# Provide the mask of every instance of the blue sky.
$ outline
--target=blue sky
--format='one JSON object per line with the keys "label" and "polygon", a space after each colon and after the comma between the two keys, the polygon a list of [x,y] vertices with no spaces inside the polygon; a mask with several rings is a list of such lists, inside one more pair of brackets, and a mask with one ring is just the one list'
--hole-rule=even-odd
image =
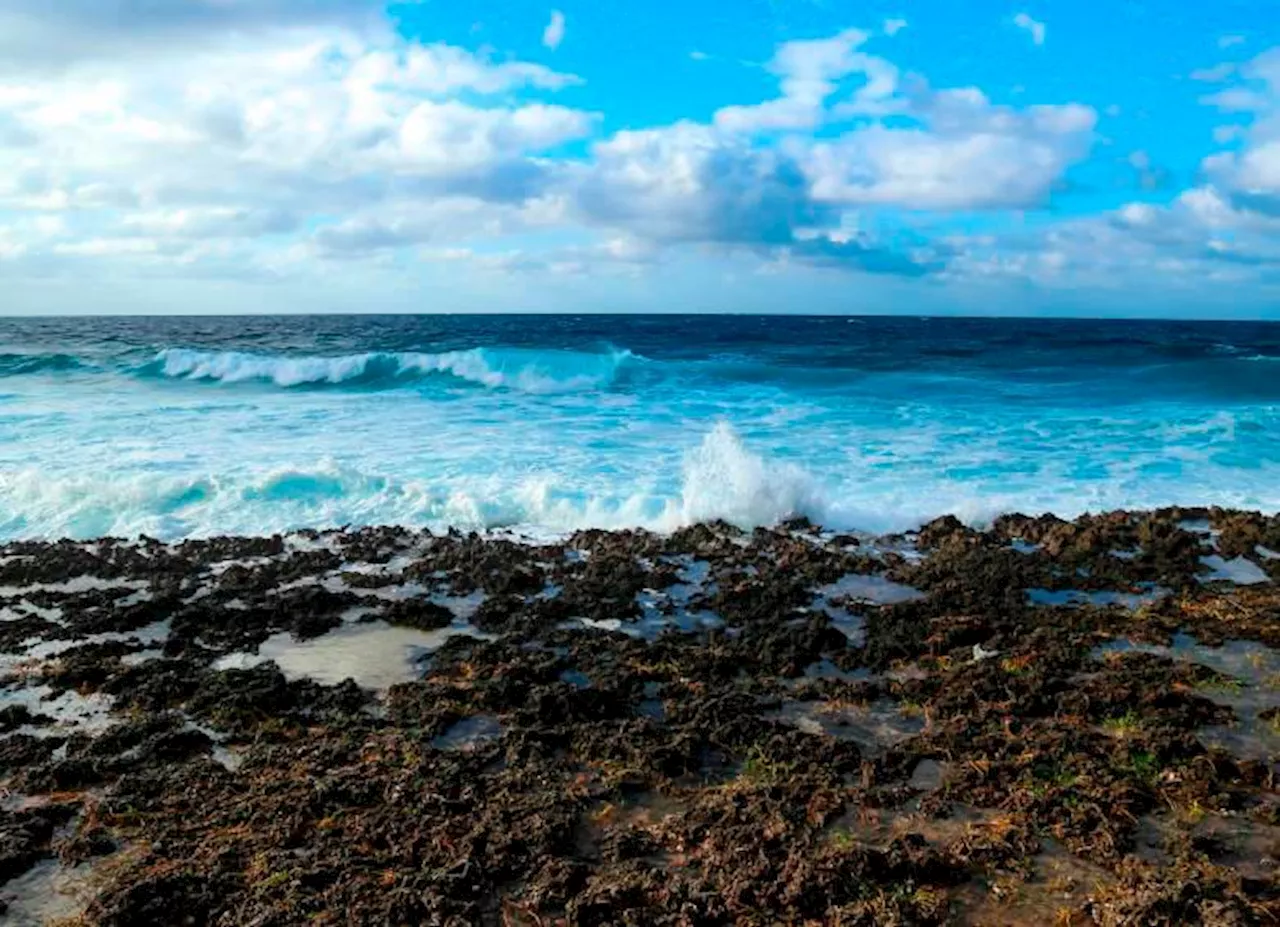
{"label": "blue sky", "polygon": [[1266,2],[923,2],[883,4],[806,0],[648,2],[377,3],[364,0],[81,0],[0,2],[0,312],[601,311],[757,311],[1060,314],[1280,318],[1280,26]]}

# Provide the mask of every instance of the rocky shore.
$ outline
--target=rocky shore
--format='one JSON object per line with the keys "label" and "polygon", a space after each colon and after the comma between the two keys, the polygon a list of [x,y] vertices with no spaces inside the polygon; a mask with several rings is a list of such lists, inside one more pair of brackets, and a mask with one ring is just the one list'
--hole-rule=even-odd
{"label": "rocky shore", "polygon": [[1280,518],[1215,510],[1169,510],[1064,520],[1010,516],[979,532],[947,518],[900,537],[837,536],[802,522],[746,533],[721,524],[672,534],[584,532],[555,544],[384,528],[247,539],[9,543],[0,550],[0,919],[13,924],[985,924],[1277,924],[1280,912]]}

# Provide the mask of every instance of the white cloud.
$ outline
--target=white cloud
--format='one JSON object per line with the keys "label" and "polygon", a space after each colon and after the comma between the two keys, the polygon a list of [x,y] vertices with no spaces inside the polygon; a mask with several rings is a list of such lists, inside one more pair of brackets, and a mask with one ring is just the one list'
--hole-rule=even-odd
{"label": "white cloud", "polygon": [[1234,162],[1230,175],[1231,185],[1244,193],[1275,195],[1280,193],[1280,138],[1253,145]]}
{"label": "white cloud", "polygon": [[1020,110],[992,105],[980,91],[970,88],[926,93],[914,100],[911,111],[920,124],[911,128],[874,126],[813,146],[805,164],[816,197],[825,201],[855,205],[893,205],[926,210],[1021,208],[1041,206],[1068,167],[1085,156],[1091,146],[1097,115],[1092,109],[1080,105],[1038,106]]}
{"label": "white cloud", "polygon": [[[74,215],[70,229],[54,243],[27,242],[23,265],[44,272],[58,261],[92,259],[142,270],[166,265],[191,271],[227,273],[238,262],[249,276],[280,262],[275,253],[296,247],[305,230],[344,229],[368,214],[430,213],[438,203],[464,200],[491,217],[470,219],[466,228],[506,233],[511,213],[540,198],[555,178],[544,153],[594,132],[595,115],[534,98],[579,81],[545,67],[441,44],[422,45],[383,31],[350,29],[344,17],[353,4],[243,4],[235,46],[193,38],[181,55],[157,52],[155,58],[114,58],[104,49],[93,56],[67,59],[56,71],[41,66],[0,74],[0,211]],[[139,27],[186,37],[200,23],[216,22],[240,0],[224,0],[217,11],[156,1],[157,21]],[[314,18],[307,30],[266,28],[288,17],[286,8]],[[16,5],[0,0],[0,18],[15,16]],[[53,26],[24,8],[20,13],[46,30]]]}
{"label": "white cloud", "polygon": [[[118,54],[129,42],[61,57],[58,68],[34,66],[0,73],[0,210],[24,219],[0,237],[7,270],[180,274],[276,281],[293,274],[354,273],[355,261],[390,272],[423,258],[506,272],[636,273],[681,254],[717,254],[778,268],[805,265],[910,277],[940,272],[954,257],[948,243],[929,243],[888,216],[910,209],[934,213],[1041,207],[1093,143],[1097,113],[1082,105],[998,106],[975,88],[936,88],[865,49],[872,36],[860,30],[779,45],[766,68],[778,85],[773,99],[722,107],[705,122],[686,121],[599,136],[601,117],[551,99],[580,78],[493,52],[409,41],[369,20],[373,6],[316,0],[289,17],[284,0],[154,0],[157,20],[134,23],[155,45],[139,58]],[[59,13],[42,20],[34,3],[0,2],[0,20],[19,9],[46,32],[78,28]],[[1245,178],[1260,168],[1243,158],[1218,167]],[[555,242],[541,250],[529,238]]]}
{"label": "white cloud", "polygon": [[900,18],[891,18],[885,20],[883,24],[883,30],[886,35],[892,37],[896,35],[901,31],[909,26],[908,20]]}
{"label": "white cloud", "polygon": [[158,210],[132,214],[122,220],[121,229],[146,237],[162,237],[171,239],[250,238],[291,233],[299,226],[297,217],[285,211],[233,207],[227,208],[210,207],[190,209]]}
{"label": "white cloud", "polygon": [[1013,20],[1014,25],[1028,33],[1035,45],[1040,46],[1044,44],[1046,38],[1047,28],[1045,23],[1034,19],[1027,12],[1021,12],[1016,15]]}
{"label": "white cloud", "polygon": [[385,36],[389,34],[383,3],[378,0],[59,0],[54,4],[35,0],[0,0],[0,71],[15,68],[53,70],[77,61],[127,58],[135,62],[145,56],[180,58],[193,48],[236,46],[268,36],[297,35],[316,30],[343,28]]}
{"label": "white cloud", "polygon": [[[1189,291],[1263,284],[1280,284],[1280,139],[1275,124],[1264,117],[1249,130],[1230,126],[1232,139],[1244,131],[1245,145],[1240,152],[1224,152],[1207,159],[1201,170],[1208,182],[1178,194],[1169,204],[1130,203],[1108,214],[1066,221],[1041,232],[955,241],[957,252],[950,263],[949,274],[959,277],[1012,277],[1044,285],[1120,287],[1157,284]],[[1161,186],[1166,177],[1145,152],[1136,151],[1128,159],[1146,186]],[[1251,64],[1249,72],[1256,76],[1269,72]]]}
{"label": "white cloud", "polygon": [[435,95],[447,95],[466,90],[484,94],[495,94],[526,87],[553,91],[582,82],[577,77],[553,71],[545,66],[514,61],[495,61],[458,47],[441,44],[411,45],[396,43],[389,47],[365,53],[353,61],[348,80],[359,89],[373,90],[385,84]]}
{"label": "white cloud", "polygon": [[1230,197],[1234,207],[1252,212],[1262,211],[1280,216],[1280,47],[1263,53],[1240,69],[1240,84],[1205,98],[1204,102],[1228,113],[1243,114],[1251,121],[1247,126],[1233,125],[1219,127],[1214,136],[1224,143],[1240,140],[1242,144],[1239,150],[1215,154],[1204,161],[1202,170],[1217,190]]}
{"label": "white cloud", "polygon": [[1197,213],[1198,205],[1185,196],[1167,207],[1131,203],[1107,215],[1068,221],[1042,231],[954,241],[957,251],[946,274],[953,279],[1019,279],[1050,290],[1059,288],[1077,291],[1083,288],[1123,289],[1135,286],[1186,289],[1242,284],[1256,280],[1260,269],[1276,265],[1280,253],[1263,238],[1234,236]]}
{"label": "white cloud", "polygon": [[864,237],[857,240],[836,240],[840,217],[837,211],[813,199],[800,164],[779,149],[763,149],[712,126],[684,123],[661,129],[621,133],[595,147],[592,162],[577,179],[574,202],[584,221],[659,245],[700,244],[726,249],[743,249],[765,254],[791,253],[801,259],[882,273],[917,276],[928,271],[928,260]]}
{"label": "white cloud", "polygon": [[474,171],[498,165],[515,154],[552,148],[566,141],[584,137],[590,133],[594,118],[589,114],[559,106],[537,103],[514,108],[478,108],[455,101],[422,101],[405,114],[390,137],[354,157],[355,165],[379,167],[389,171],[427,177],[472,177]]}
{"label": "white cloud", "polygon": [[664,253],[651,243],[626,237],[614,237],[595,244],[562,246],[537,251],[514,249],[498,252],[480,252],[470,249],[433,249],[422,252],[424,259],[441,262],[464,262],[488,274],[497,273],[507,275],[549,275],[555,277],[592,277],[604,275],[636,279],[664,260]]}
{"label": "white cloud", "polygon": [[553,51],[559,48],[563,41],[565,36],[566,22],[564,14],[558,10],[553,10],[548,24],[544,30],[542,40],[544,46]]}
{"label": "white cloud", "polygon": [[[1035,207],[1046,201],[1068,167],[1088,154],[1098,116],[1091,108],[1074,104],[1020,109],[994,105],[976,88],[933,91],[917,79],[905,90],[892,63],[860,51],[868,35],[849,29],[831,38],[790,42],[780,46],[766,68],[779,79],[780,96],[762,103],[721,108],[709,124],[685,122],[664,128],[624,132],[593,147],[591,162],[576,173],[574,201],[584,221],[662,244],[702,243],[724,248],[769,249],[792,260],[912,275],[937,267],[943,255],[909,238],[847,233],[850,211],[879,206],[939,211]],[[816,140],[811,130],[850,123],[852,127]]]}
{"label": "white cloud", "polygon": [[584,168],[577,189],[577,204],[589,221],[637,233],[646,239],[662,241],[697,241],[783,244],[791,240],[794,225],[818,222],[817,211],[808,203],[805,181],[795,164],[777,152],[754,147],[701,124],[683,123],[662,129],[622,132],[594,147],[592,163]]}
{"label": "white cloud", "polygon": [[50,79],[29,79],[0,86],[0,110],[36,142],[36,152],[10,151],[8,160],[45,165],[58,181],[143,187],[155,196],[157,189],[196,185],[211,177],[272,171],[294,172],[289,180],[303,186],[352,179],[376,167],[437,175],[520,157],[585,133],[593,121],[591,115],[543,103],[486,105],[436,97],[465,92],[487,96],[526,86],[553,91],[574,80],[535,65],[492,63],[463,50],[445,46],[367,47],[341,34],[329,41],[240,53],[202,55],[185,70],[165,69],[164,77],[137,67],[106,71],[99,66]]}
{"label": "white cloud", "polygon": [[898,91],[899,70],[887,60],[857,51],[869,38],[868,33],[850,28],[831,38],[788,42],[780,46],[766,68],[779,78],[781,96],[763,103],[725,107],[716,112],[714,119],[716,126],[727,131],[743,133],[789,131],[812,129],[832,115],[826,111],[827,100],[840,89],[842,80],[858,74],[865,81],[852,97],[840,104],[839,112],[845,115],[866,115],[887,113],[886,102]]}
{"label": "white cloud", "polygon": [[1245,36],[1237,34],[1228,34],[1220,37],[1217,44],[1219,48],[1224,49],[1243,44],[1246,40]]}
{"label": "white cloud", "polygon": [[346,259],[361,258],[425,244],[451,245],[476,239],[491,239],[563,224],[566,203],[559,197],[546,197],[519,204],[493,204],[473,197],[455,196],[422,203],[382,205],[356,213],[339,223],[323,226],[313,233],[308,242],[310,252],[321,257]]}

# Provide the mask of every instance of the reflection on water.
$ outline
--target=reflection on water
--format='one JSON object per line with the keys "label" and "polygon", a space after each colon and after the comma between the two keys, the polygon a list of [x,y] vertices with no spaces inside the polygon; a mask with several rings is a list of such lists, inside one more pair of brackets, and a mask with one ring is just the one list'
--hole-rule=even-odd
{"label": "reflection on water", "polygon": [[1034,606],[1051,607],[1075,607],[1087,605],[1100,608],[1117,606],[1131,610],[1135,610],[1145,605],[1153,604],[1168,596],[1170,591],[1161,587],[1147,586],[1141,592],[1133,593],[1106,590],[1100,591],[1031,589],[1027,591],[1028,603]]}
{"label": "reflection on water", "polygon": [[1241,758],[1266,760],[1280,756],[1280,730],[1259,716],[1265,711],[1280,707],[1280,653],[1260,643],[1240,640],[1228,641],[1218,648],[1201,644],[1188,634],[1174,635],[1171,646],[1152,645],[1125,640],[1112,641],[1095,649],[1093,656],[1098,659],[1114,653],[1146,653],[1205,666],[1237,681],[1238,685],[1206,687],[1200,694],[1235,711],[1239,723],[1230,727],[1217,726],[1203,729],[1197,734],[1207,745],[1220,747]]}
{"label": "reflection on water", "polygon": [[458,722],[443,734],[433,739],[432,745],[438,749],[466,752],[473,751],[486,744],[501,738],[503,731],[501,723],[493,715],[477,715]]}
{"label": "reflection on water", "polygon": [[443,646],[451,637],[466,635],[483,638],[484,634],[469,626],[455,625],[443,629],[428,631],[390,626],[382,622],[345,625],[321,637],[299,642],[286,632],[274,635],[260,646],[257,654],[231,654],[215,663],[215,669],[247,668],[269,661],[274,662],[288,679],[309,678],[326,685],[336,685],[350,678],[363,688],[384,691],[394,685],[415,680],[421,676],[417,665],[423,658]]}
{"label": "reflection on water", "polygon": [[95,865],[87,864],[65,869],[57,860],[48,860],[38,864],[24,874],[0,887],[0,900],[9,903],[0,920],[9,927],[44,927],[48,925],[68,922],[78,917],[85,909],[92,897],[92,879]]}
{"label": "reflection on water", "polygon": [[831,736],[839,740],[852,741],[869,754],[875,754],[910,739],[923,731],[927,725],[923,716],[904,714],[900,705],[889,699],[881,699],[869,704],[861,704],[826,702],[806,702],[786,700],[778,711],[765,715],[766,720],[782,721],[810,734]]}

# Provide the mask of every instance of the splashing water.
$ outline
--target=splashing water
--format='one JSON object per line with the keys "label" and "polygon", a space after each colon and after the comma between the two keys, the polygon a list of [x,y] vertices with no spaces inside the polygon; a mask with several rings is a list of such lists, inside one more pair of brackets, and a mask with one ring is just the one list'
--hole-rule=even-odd
{"label": "splashing water", "polygon": [[800,514],[832,527],[899,531],[946,512],[977,522],[1011,509],[1073,516],[1086,509],[1216,504],[1274,511],[1280,507],[1280,379],[1273,376],[1280,338],[1275,326],[1073,322],[703,318],[380,318],[308,318],[0,320],[0,535],[7,537],[146,533],[165,538],[377,523],[561,533],[586,526],[671,528],[718,517],[748,528]]}

